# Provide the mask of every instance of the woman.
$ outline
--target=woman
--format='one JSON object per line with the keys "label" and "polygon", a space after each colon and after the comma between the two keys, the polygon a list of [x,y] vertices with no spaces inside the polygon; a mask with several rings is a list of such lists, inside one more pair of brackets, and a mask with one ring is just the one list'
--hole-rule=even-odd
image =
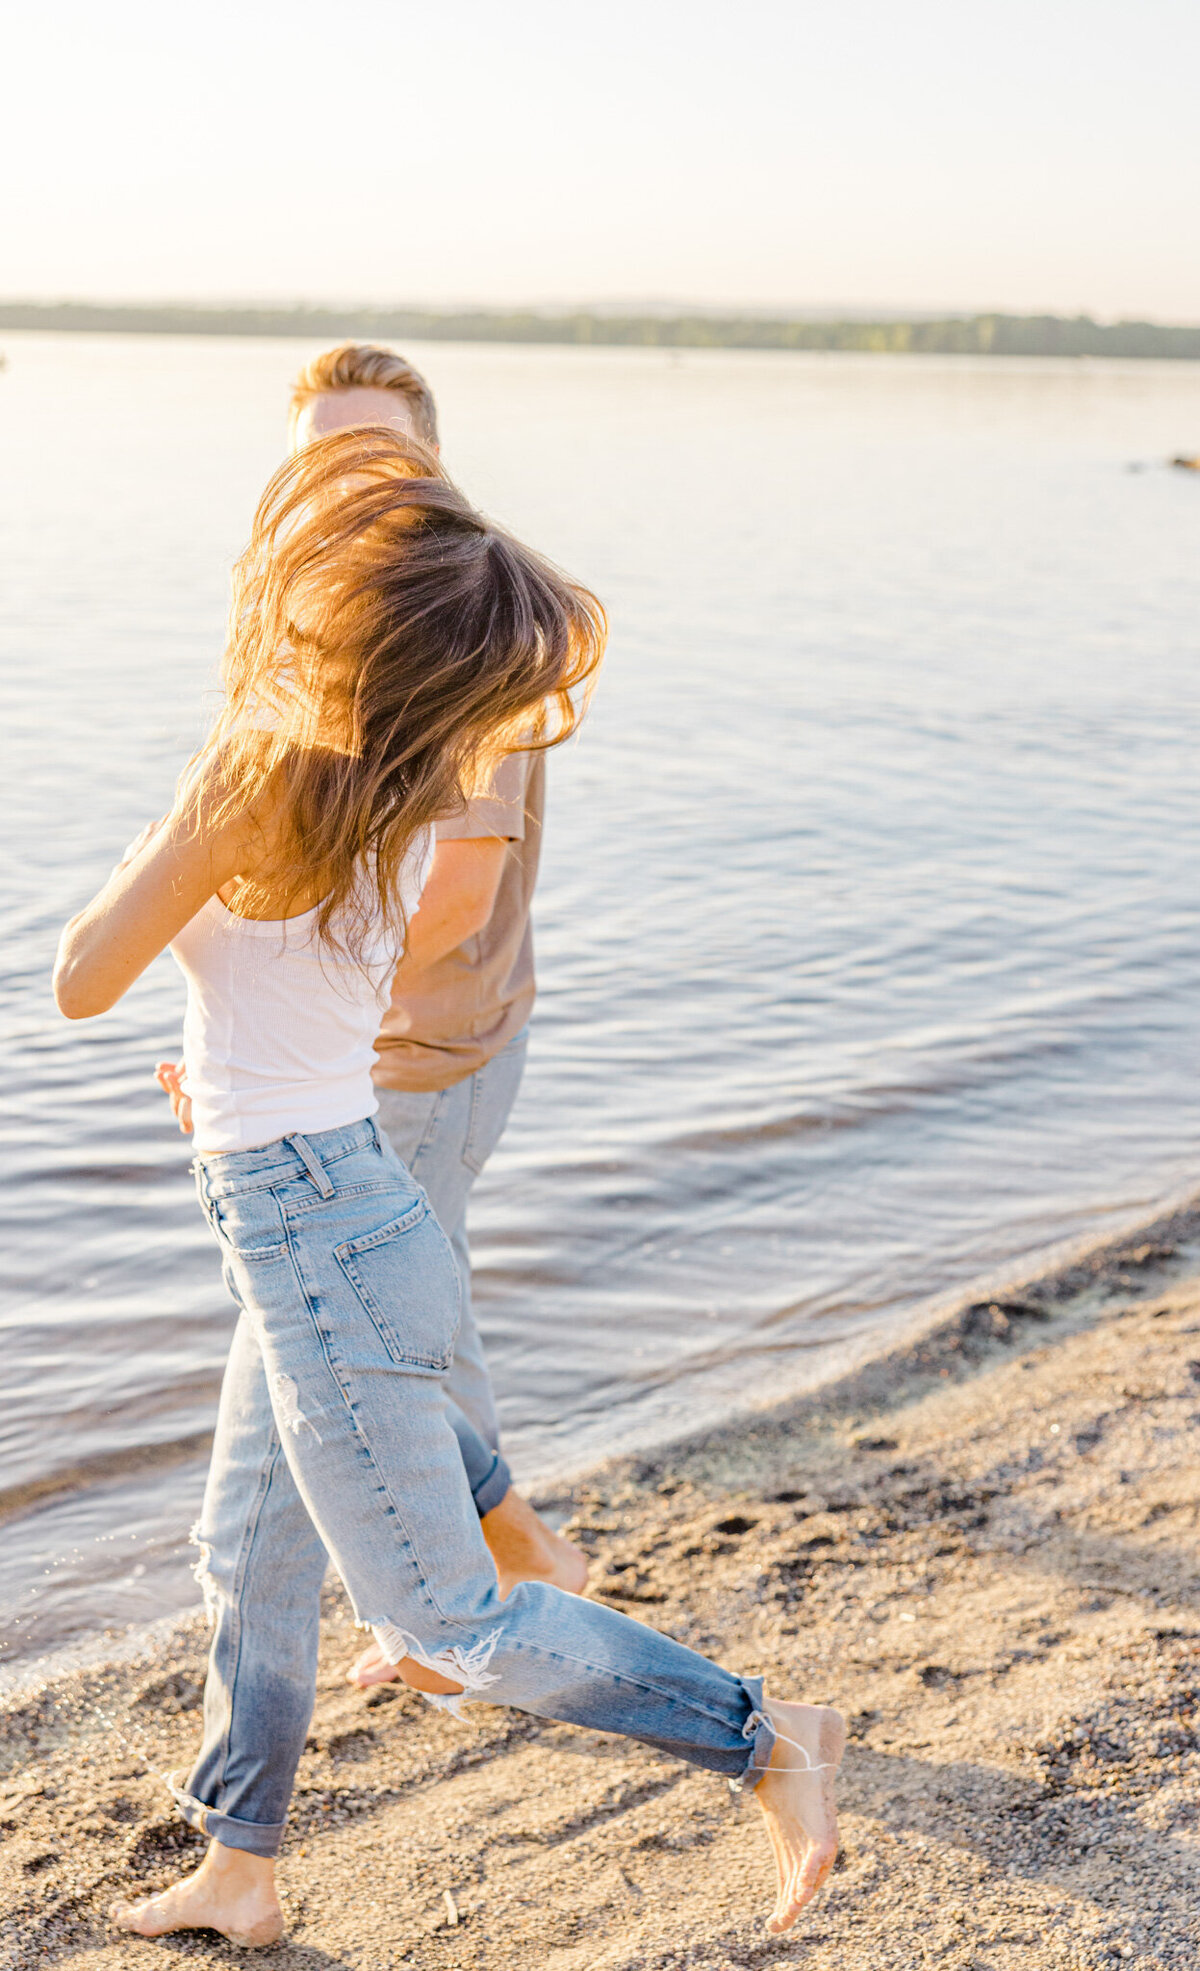
{"label": "woman", "polygon": [[375,1129],[370,1072],[381,1004],[419,892],[430,828],[507,749],[555,743],[573,730],[605,640],[600,604],[474,512],[431,455],[381,427],[336,433],[286,463],[268,487],[235,578],[222,714],[163,824],[64,931],[54,980],[59,1006],[72,1019],[104,1013],[167,945],[188,978],[185,1038],[200,1191],[239,1310],[200,1528],[200,1578],[214,1626],[201,1751],[191,1772],[169,1782],[184,1817],[211,1837],[198,1873],[147,1901],[114,1906],[115,1922],[144,1936],[204,1925],[243,1945],[272,1944],[283,1930],[273,1869],[314,1697],[320,1579],[331,1556],[361,1621],[409,1682],[449,1708],[469,1696],[640,1739],[755,1788],[776,1857],[779,1889],[770,1928],[785,1930],[827,1875],[837,1850],[833,1784],[845,1733],[831,1709],[765,1700],[760,1680],[737,1677],[631,1619],[542,1583],[521,1583],[502,1601],[439,1385],[455,1343],[458,1291],[454,1260],[421,1191]]}

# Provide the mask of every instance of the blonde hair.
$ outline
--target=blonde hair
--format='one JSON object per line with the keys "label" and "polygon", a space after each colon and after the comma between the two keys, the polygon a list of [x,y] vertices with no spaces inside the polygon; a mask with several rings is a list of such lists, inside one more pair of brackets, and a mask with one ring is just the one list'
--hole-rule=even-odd
{"label": "blonde hair", "polygon": [[381,914],[403,936],[397,897],[400,866],[419,830],[462,808],[466,795],[504,753],[553,747],[578,725],[603,653],[608,624],[598,599],[481,515],[451,481],[434,454],[388,427],[364,425],[319,438],[279,468],[261,499],[248,546],[235,568],[224,676],[226,705],[184,783],[205,786],[214,823],[267,814],[263,866],[238,895],[237,908],[258,915],[268,894],[317,895],[319,932],[354,955]]}
{"label": "blonde hair", "polygon": [[395,352],[378,345],[347,342],[316,356],[302,368],[294,382],[289,407],[289,431],[293,436],[300,411],[318,395],[332,391],[359,388],[396,390],[411,404],[415,433],[422,443],[434,448],[439,444],[435,398],[427,382],[407,360]]}

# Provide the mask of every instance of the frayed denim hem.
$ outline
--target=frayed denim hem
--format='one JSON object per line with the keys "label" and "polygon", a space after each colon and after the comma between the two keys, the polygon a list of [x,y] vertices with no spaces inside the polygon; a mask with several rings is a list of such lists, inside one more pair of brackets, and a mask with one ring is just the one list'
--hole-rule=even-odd
{"label": "frayed denim hem", "polygon": [[265,1824],[244,1821],[222,1814],[191,1796],[178,1783],[185,1775],[183,1768],[164,1776],[166,1784],[183,1819],[195,1829],[225,1847],[234,1848],[265,1858],[274,1858],[278,1853],[287,1823]]}
{"label": "frayed denim hem", "polygon": [[741,1678],[741,1682],[752,1708],[742,1731],[742,1737],[750,1743],[750,1753],[746,1767],[739,1777],[729,1782],[734,1792],[752,1791],[760,1782],[769,1765],[777,1737],[776,1729],[763,1709],[763,1680],[759,1678]]}
{"label": "frayed denim hem", "polygon": [[462,1704],[501,1680],[487,1668],[501,1635],[498,1627],[469,1648],[454,1644],[430,1653],[415,1636],[389,1621],[370,1625],[379,1647],[389,1662],[395,1665],[410,1657],[427,1669],[462,1685],[462,1689],[452,1695],[417,1691],[430,1704],[460,1719]]}

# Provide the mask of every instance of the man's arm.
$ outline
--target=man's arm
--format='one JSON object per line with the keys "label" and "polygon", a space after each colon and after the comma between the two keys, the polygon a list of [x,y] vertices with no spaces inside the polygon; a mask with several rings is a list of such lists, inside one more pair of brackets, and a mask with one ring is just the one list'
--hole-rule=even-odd
{"label": "man's arm", "polygon": [[508,845],[505,839],[491,837],[437,840],[432,867],[417,910],[410,919],[405,954],[396,975],[398,985],[430,967],[483,929],[491,917],[495,904]]}

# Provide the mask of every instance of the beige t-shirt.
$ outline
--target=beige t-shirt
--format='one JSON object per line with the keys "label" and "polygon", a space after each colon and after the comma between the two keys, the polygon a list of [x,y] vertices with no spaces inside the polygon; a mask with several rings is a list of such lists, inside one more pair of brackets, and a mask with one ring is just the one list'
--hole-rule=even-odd
{"label": "beige t-shirt", "polygon": [[524,1027],[536,998],[530,908],[537,874],[544,807],[545,759],[541,751],[507,756],[497,768],[487,794],[470,800],[464,813],[436,826],[438,840],[500,837],[509,841],[494,907],[485,928],[424,973],[418,989],[395,990],[376,1045],[378,1058],[373,1077],[378,1086],[416,1092],[440,1090],[467,1078],[496,1054]]}

